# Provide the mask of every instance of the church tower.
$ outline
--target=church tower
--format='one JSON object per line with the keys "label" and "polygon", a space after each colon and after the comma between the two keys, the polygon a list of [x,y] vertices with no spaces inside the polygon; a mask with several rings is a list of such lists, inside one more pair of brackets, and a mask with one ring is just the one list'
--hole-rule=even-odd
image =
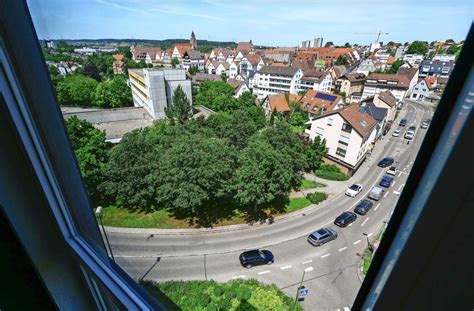
{"label": "church tower", "polygon": [[190,40],[191,48],[192,49],[196,49],[197,47],[197,42],[196,37],[194,31],[192,31]]}

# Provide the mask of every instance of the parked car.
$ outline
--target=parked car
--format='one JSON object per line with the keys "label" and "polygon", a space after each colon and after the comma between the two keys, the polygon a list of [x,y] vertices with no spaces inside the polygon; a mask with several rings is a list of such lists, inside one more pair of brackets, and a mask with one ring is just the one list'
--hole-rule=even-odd
{"label": "parked car", "polygon": [[345,193],[347,196],[354,197],[362,191],[363,187],[361,184],[356,184],[358,183],[351,185],[346,191]]}
{"label": "parked car", "polygon": [[430,119],[426,119],[422,122],[421,127],[422,129],[426,129],[428,128],[431,121]]}
{"label": "parked car", "polygon": [[354,212],[360,215],[366,215],[366,214],[373,206],[373,202],[367,199],[364,199],[358,203],[354,210]]}
{"label": "parked car", "polygon": [[395,176],[396,174],[396,168],[395,166],[391,166],[387,171],[386,173],[390,175]]}
{"label": "parked car", "polygon": [[394,137],[399,137],[400,135],[401,130],[400,129],[396,129],[396,131],[395,129],[392,135]]}
{"label": "parked car", "polygon": [[390,157],[386,157],[384,158],[380,161],[378,162],[378,166],[381,167],[387,167],[394,163],[394,159]]}
{"label": "parked car", "polygon": [[337,238],[337,232],[334,230],[330,228],[322,228],[316,231],[315,231],[309,235],[307,239],[309,243],[313,245],[314,246],[320,246]]}
{"label": "parked car", "polygon": [[404,118],[400,120],[399,125],[400,126],[405,126],[407,124],[407,120],[408,119]]}
{"label": "parked car", "polygon": [[252,268],[250,267],[260,265],[267,264],[272,264],[274,261],[274,257],[273,255],[270,251],[266,250],[262,250],[257,249],[253,250],[247,251],[240,254],[239,258],[241,265],[247,268]]}
{"label": "parked car", "polygon": [[374,186],[368,196],[368,198],[377,201],[379,201],[382,196],[383,196],[385,192],[382,188],[375,186]]}
{"label": "parked car", "polygon": [[336,218],[334,222],[337,226],[341,227],[345,227],[349,225],[349,224],[353,222],[357,219],[357,215],[354,213],[349,211],[345,211],[347,212],[344,212]]}
{"label": "parked car", "polygon": [[393,177],[385,175],[380,182],[379,185],[383,187],[388,188],[390,187],[393,180]]}

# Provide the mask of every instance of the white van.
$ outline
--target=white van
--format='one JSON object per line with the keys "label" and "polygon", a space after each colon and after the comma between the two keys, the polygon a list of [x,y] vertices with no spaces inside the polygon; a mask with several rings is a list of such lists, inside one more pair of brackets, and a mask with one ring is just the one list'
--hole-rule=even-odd
{"label": "white van", "polygon": [[368,196],[368,198],[377,201],[379,201],[382,196],[383,196],[385,191],[381,188],[376,186],[374,186]]}

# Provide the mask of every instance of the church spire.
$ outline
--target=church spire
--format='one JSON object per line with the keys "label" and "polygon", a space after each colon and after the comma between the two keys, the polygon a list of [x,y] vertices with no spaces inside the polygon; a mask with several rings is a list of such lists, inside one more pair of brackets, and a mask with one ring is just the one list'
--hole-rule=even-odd
{"label": "church spire", "polygon": [[195,34],[193,30],[192,29],[190,41],[191,47],[191,49],[196,49],[197,47],[197,42]]}

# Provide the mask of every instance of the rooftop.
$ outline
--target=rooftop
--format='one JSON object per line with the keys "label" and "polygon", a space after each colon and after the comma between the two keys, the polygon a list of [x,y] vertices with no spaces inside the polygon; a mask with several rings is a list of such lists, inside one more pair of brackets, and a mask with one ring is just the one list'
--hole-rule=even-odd
{"label": "rooftop", "polygon": [[276,75],[293,77],[299,69],[297,68],[288,67],[272,66],[263,66],[259,71],[259,73],[266,74]]}

